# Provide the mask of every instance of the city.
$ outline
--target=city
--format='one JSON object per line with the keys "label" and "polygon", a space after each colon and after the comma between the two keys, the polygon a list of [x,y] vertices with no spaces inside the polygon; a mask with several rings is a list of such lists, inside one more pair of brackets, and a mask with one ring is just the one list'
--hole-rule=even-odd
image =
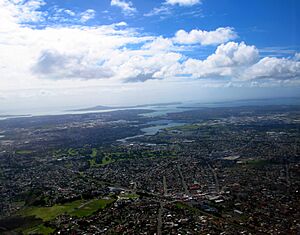
{"label": "city", "polygon": [[[1,141],[1,218],[0,224],[3,231],[22,232],[26,234],[117,234],[209,234],[298,234],[300,227],[299,205],[300,173],[299,169],[300,113],[300,106],[256,106],[254,107],[204,108],[169,114],[158,117],[148,117],[139,114],[150,111],[145,110],[123,111],[52,117],[40,117],[8,119],[0,122],[2,136]],[[140,128],[160,119],[171,120],[181,123],[177,126],[163,128],[150,135],[140,133]],[[107,142],[101,141],[103,133]],[[124,138],[128,135],[134,138]]]}

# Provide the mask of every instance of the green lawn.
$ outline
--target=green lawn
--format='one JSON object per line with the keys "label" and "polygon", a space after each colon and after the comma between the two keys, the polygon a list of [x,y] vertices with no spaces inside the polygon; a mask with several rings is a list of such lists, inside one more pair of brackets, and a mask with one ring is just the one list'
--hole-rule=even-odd
{"label": "green lawn", "polygon": [[185,131],[193,131],[198,129],[202,126],[198,124],[188,124],[186,125],[185,125],[173,127],[166,128],[166,130],[170,131],[174,130]]}
{"label": "green lawn", "polygon": [[92,151],[91,155],[92,159],[89,160],[90,166],[95,167],[99,167],[104,166],[113,162],[115,161],[113,160],[111,155],[107,154],[104,154],[106,155],[102,157],[101,163],[97,163],[96,160],[97,155],[98,153],[97,149],[93,148]]}
{"label": "green lawn", "polygon": [[82,200],[78,200],[73,202],[62,204],[55,205],[51,207],[32,207],[25,209],[19,213],[22,216],[34,216],[43,220],[44,221],[50,221],[57,217],[58,216],[63,214],[67,214],[72,216],[76,216],[80,217],[84,216],[88,216],[94,213],[100,209],[103,209],[114,201],[113,199],[98,199],[94,200],[86,201]]}
{"label": "green lawn", "polygon": [[68,214],[71,211],[75,209],[73,208],[79,207],[83,202],[82,200],[78,200],[73,202],[60,205],[55,205],[51,207],[32,207],[25,209],[19,213],[23,216],[34,216],[43,220],[44,221],[49,221],[55,218],[59,215],[66,213]]}
{"label": "green lawn", "polygon": [[30,154],[34,151],[28,150],[17,150],[16,153],[17,154],[23,155]]}
{"label": "green lawn", "polygon": [[81,207],[70,212],[70,215],[80,217],[86,217],[91,215],[101,209],[103,209],[107,207],[109,205],[115,201],[112,199],[96,199],[98,200],[93,200],[86,204],[85,204]]}
{"label": "green lawn", "polygon": [[270,163],[269,162],[268,160],[260,159],[256,159],[254,160],[246,160],[245,162],[248,166],[253,167],[257,167],[259,168],[264,166]]}
{"label": "green lawn", "polygon": [[139,195],[135,194],[125,194],[118,196],[122,199],[135,199],[139,198]]}
{"label": "green lawn", "polygon": [[90,159],[89,162],[90,166],[92,167],[97,165],[95,161],[95,159]]}
{"label": "green lawn", "polygon": [[96,157],[97,155],[97,149],[95,148],[92,149],[92,154],[91,155],[92,157]]}
{"label": "green lawn", "polygon": [[187,207],[188,206],[180,202],[178,202],[175,204],[178,209],[186,209]]}
{"label": "green lawn", "polygon": [[26,235],[37,234],[41,234],[46,235],[51,234],[56,230],[50,227],[46,227],[46,226],[42,224],[40,225],[39,225],[35,227],[28,229],[27,229],[22,232]]}
{"label": "green lawn", "polygon": [[68,155],[71,156],[77,156],[78,155],[78,151],[76,149],[70,148],[68,150]]}
{"label": "green lawn", "polygon": [[109,156],[107,156],[102,159],[102,164],[100,165],[105,165],[109,164],[113,162],[112,158]]}

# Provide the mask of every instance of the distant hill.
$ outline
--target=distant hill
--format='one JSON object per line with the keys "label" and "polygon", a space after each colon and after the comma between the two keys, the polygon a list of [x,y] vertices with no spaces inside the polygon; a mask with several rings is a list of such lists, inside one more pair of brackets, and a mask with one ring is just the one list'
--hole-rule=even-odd
{"label": "distant hill", "polygon": [[182,103],[178,102],[172,102],[168,103],[163,103],[145,104],[141,105],[127,106],[106,106],[100,105],[92,107],[84,108],[80,109],[68,110],[69,111],[75,112],[88,111],[96,111],[107,110],[124,109],[142,108],[153,106],[158,106],[156,107],[163,106],[175,105],[179,105]]}

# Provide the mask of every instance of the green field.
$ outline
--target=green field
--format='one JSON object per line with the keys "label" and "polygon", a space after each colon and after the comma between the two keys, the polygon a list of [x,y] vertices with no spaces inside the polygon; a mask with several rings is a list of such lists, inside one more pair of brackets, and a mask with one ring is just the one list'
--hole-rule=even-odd
{"label": "green field", "polygon": [[111,199],[95,199],[90,201],[78,200],[73,202],[62,204],[55,205],[51,207],[32,207],[25,209],[19,213],[22,216],[34,216],[43,220],[44,221],[50,221],[54,219],[58,216],[63,214],[67,214],[73,216],[83,217],[92,215],[94,213],[100,209],[103,209],[109,205],[115,200]]}
{"label": "green field", "polygon": [[37,234],[41,234],[46,235],[51,234],[56,230],[50,227],[46,227],[46,226],[42,224],[40,225],[39,225],[35,227],[28,229],[27,229],[22,232],[26,235]]}
{"label": "green field", "polygon": [[139,195],[135,194],[125,194],[118,196],[122,199],[135,199],[139,198]]}
{"label": "green field", "polygon": [[109,164],[113,162],[112,158],[109,156],[107,156],[103,158],[102,161],[101,165],[105,165]]}
{"label": "green field", "polygon": [[30,154],[34,151],[28,150],[18,150],[17,149],[16,154],[23,155]]}
{"label": "green field", "polygon": [[255,167],[259,168],[264,166],[268,164],[269,164],[271,163],[267,160],[261,159],[256,159],[254,160],[245,160],[244,163],[249,166],[251,167]]}
{"label": "green field", "polygon": [[182,132],[187,131],[193,131],[199,129],[201,126],[201,124],[189,124],[185,125],[173,127],[166,128],[166,130],[171,131],[173,130],[184,131]]}
{"label": "green field", "polygon": [[109,205],[115,201],[112,199],[96,199],[98,200],[93,200],[87,203],[88,204],[83,204],[81,207],[74,210],[69,213],[70,215],[80,217],[86,217],[91,215],[101,209],[103,209],[107,207]]}
{"label": "green field", "polygon": [[76,149],[70,148],[68,150],[68,155],[71,156],[77,156],[78,155],[78,151]]}
{"label": "green field", "polygon": [[[100,167],[111,163],[114,162],[111,155],[106,153],[104,154],[99,151],[95,148],[93,148],[92,151],[91,155],[89,155],[93,158],[89,160],[90,166],[96,167]],[[99,154],[101,159],[101,164],[99,160],[98,159],[98,163],[96,159],[99,158]]]}
{"label": "green field", "polygon": [[95,148],[92,149],[92,154],[91,155],[92,157],[96,157],[97,155],[97,149]]}

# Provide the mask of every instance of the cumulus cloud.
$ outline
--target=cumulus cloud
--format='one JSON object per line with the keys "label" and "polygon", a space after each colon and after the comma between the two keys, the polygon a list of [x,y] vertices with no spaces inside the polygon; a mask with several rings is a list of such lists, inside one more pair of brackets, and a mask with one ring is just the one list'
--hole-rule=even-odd
{"label": "cumulus cloud", "polygon": [[95,12],[96,14],[95,10],[91,9],[89,9],[85,11],[80,14],[80,21],[84,23],[94,18],[95,16]]}
{"label": "cumulus cloud", "polygon": [[63,12],[69,15],[70,16],[74,16],[77,14],[75,12],[69,9],[62,10],[65,11]]}
{"label": "cumulus cloud", "polygon": [[252,45],[252,46],[247,45],[243,42],[239,43],[231,42],[226,43],[228,44],[223,44],[217,47],[216,51],[213,55],[209,56],[207,60],[208,60],[219,66],[236,66],[234,65],[242,66],[246,66],[255,62],[258,58],[259,53],[256,47]]}
{"label": "cumulus cloud", "polygon": [[180,12],[176,12],[176,8],[175,7],[176,5],[188,7],[188,6],[192,6],[198,4],[202,3],[201,2],[200,0],[168,0],[164,2],[158,7],[155,7],[149,12],[143,15],[147,17],[158,16],[162,19],[172,16],[180,17],[184,16],[197,17],[202,16],[201,10],[198,8],[192,9],[194,10],[186,9],[187,11]]}
{"label": "cumulus cloud", "polygon": [[183,67],[184,73],[189,74],[194,78],[208,78],[229,77],[233,77],[238,78],[242,73],[244,69],[254,64],[258,59],[258,50],[253,46],[249,46],[242,42],[243,43],[228,42],[230,43],[219,45],[214,54],[211,55],[204,60],[190,59],[184,62]]}
{"label": "cumulus cloud", "polygon": [[37,62],[32,69],[35,74],[43,76],[47,78],[56,79],[67,79],[71,78],[84,79],[99,79],[106,78],[114,76],[113,75],[112,71],[104,66],[95,65],[95,61],[89,61],[89,59],[84,57],[83,55],[79,56],[78,54],[70,55],[72,54],[61,54],[56,51],[43,51],[40,56]]}
{"label": "cumulus cloud", "polygon": [[41,0],[16,1],[5,0],[0,0],[0,30],[3,31],[9,31],[18,28],[18,24],[25,24],[27,23],[43,21],[44,20],[47,13],[40,11],[39,10],[40,7],[46,4],[45,1]]}
{"label": "cumulus cloud", "polygon": [[178,62],[181,58],[183,56],[177,53],[170,52],[166,53],[155,53],[151,56],[140,55],[136,55],[130,56],[128,60],[119,64],[117,71],[118,74],[122,76],[124,80],[128,82],[141,81],[145,81],[147,77],[147,79],[165,79],[175,75],[177,71],[173,68],[180,64]]}
{"label": "cumulus cloud", "polygon": [[42,21],[45,14],[41,11],[39,11],[40,7],[46,4],[47,3],[43,0],[30,0],[26,1],[22,0],[14,1],[5,0],[1,0],[0,3],[1,9],[1,13],[5,16],[12,17],[16,17],[14,19],[21,23],[35,22]]}
{"label": "cumulus cloud", "polygon": [[166,0],[165,4],[166,3],[167,4],[174,5],[178,4],[180,6],[191,6],[201,3],[201,0]]}
{"label": "cumulus cloud", "polygon": [[255,81],[264,80],[269,80],[271,85],[273,81],[279,81],[300,79],[300,62],[296,60],[285,58],[267,57],[260,59],[258,49],[254,46],[247,45],[243,42],[241,43],[229,42],[226,44],[219,45],[214,54],[213,54],[204,60],[189,59],[183,63],[184,68],[183,69],[186,74],[190,74],[194,78],[220,78],[224,77],[233,79],[234,81],[257,80]]}
{"label": "cumulus cloud", "polygon": [[300,61],[296,61],[287,59],[285,58],[266,57],[262,59],[257,63],[248,68],[243,76],[243,78],[248,79],[267,79],[282,80],[286,80],[300,78]]}
{"label": "cumulus cloud", "polygon": [[175,48],[171,39],[165,38],[161,37],[158,37],[152,41],[143,45],[142,49],[147,49],[153,51],[166,51],[170,50],[175,49]]}
{"label": "cumulus cloud", "polygon": [[177,43],[186,44],[196,44],[198,43],[202,45],[212,45],[224,43],[234,39],[237,38],[237,35],[233,28],[229,27],[222,27],[212,31],[193,30],[189,32],[184,31],[186,30],[181,30],[177,31],[175,36],[173,40]]}
{"label": "cumulus cloud", "polygon": [[82,24],[94,18],[96,14],[95,10],[91,9],[86,10],[81,12],[79,11],[74,11],[70,9],[59,8],[55,6],[51,8],[47,11],[42,11],[39,9],[47,3],[43,0],[18,0],[14,1],[10,0],[0,0],[0,29],[5,30],[16,30],[20,25],[25,26],[29,26],[34,27],[34,24],[43,22],[42,23],[46,25],[48,21],[59,23],[72,23],[76,22]]}
{"label": "cumulus cloud", "polygon": [[128,2],[124,0],[111,0],[111,6],[115,6],[121,8],[123,13],[126,15],[131,15],[136,12],[136,8],[134,8],[132,2],[128,1]]}
{"label": "cumulus cloud", "polygon": [[[36,17],[28,17],[15,12],[28,12],[28,10],[20,10],[21,5],[9,3],[5,0],[0,0],[1,7],[0,11],[6,16],[0,15],[0,43],[0,88],[11,89],[17,87],[21,89],[28,88],[42,88],[62,86],[81,86],[87,84],[95,86],[102,84],[110,85],[114,83],[121,84],[125,82],[144,82],[150,80],[163,80],[167,81],[180,80],[213,80],[222,85],[222,81],[239,82],[257,82],[262,80],[267,81],[271,84],[275,80],[279,81],[300,80],[299,54],[288,58],[262,57],[256,47],[242,42],[238,43],[231,41],[238,36],[233,28],[225,27],[210,31],[194,30],[187,32],[183,30],[179,30],[174,37],[148,36],[122,22],[109,25],[82,26],[81,24],[69,26],[59,25],[49,26],[42,28],[36,28],[32,25],[27,25],[26,21],[44,20],[35,4],[41,6],[42,2],[31,4],[36,6],[30,8],[30,14]],[[199,59],[199,54],[203,54],[203,47],[207,45],[216,45],[215,51],[204,59]],[[29,9],[24,1],[22,7]],[[72,12],[66,13],[72,16]]]}
{"label": "cumulus cloud", "polygon": [[160,15],[161,17],[168,16],[172,14],[171,8],[169,6],[161,5],[163,6],[153,8],[151,11],[143,15],[147,17],[148,17]]}

